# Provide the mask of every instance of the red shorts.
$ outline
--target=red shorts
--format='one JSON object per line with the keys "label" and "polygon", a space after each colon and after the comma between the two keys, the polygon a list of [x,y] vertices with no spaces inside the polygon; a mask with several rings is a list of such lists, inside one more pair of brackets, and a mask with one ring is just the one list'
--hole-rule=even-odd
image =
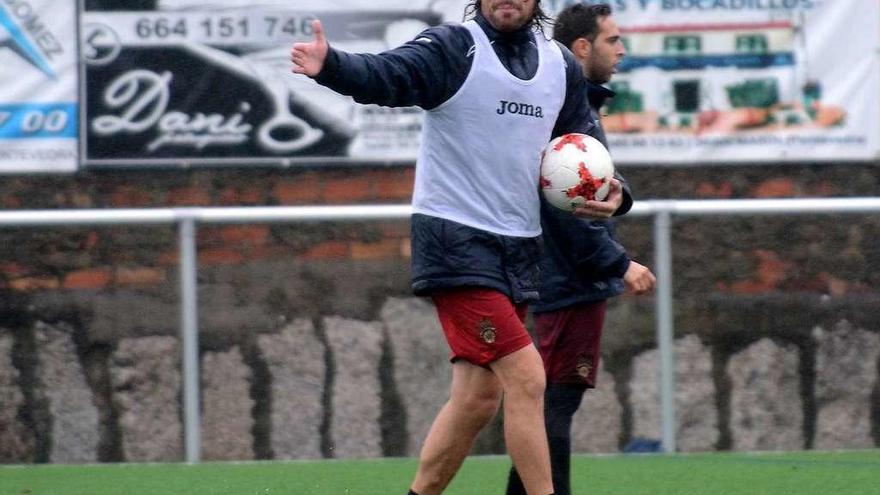
{"label": "red shorts", "polygon": [[548,383],[565,384],[581,384],[594,389],[596,382],[596,376],[600,358],[600,343],[606,307],[605,300],[593,303],[581,304],[560,310],[534,315],[536,337],[539,351],[543,359]]}
{"label": "red shorts", "polygon": [[527,306],[524,304],[516,305],[504,294],[496,290],[478,287],[467,287],[436,292],[432,296],[450,351],[450,361],[455,361],[461,359],[476,365],[486,367],[491,363],[528,345],[533,342],[524,325]]}

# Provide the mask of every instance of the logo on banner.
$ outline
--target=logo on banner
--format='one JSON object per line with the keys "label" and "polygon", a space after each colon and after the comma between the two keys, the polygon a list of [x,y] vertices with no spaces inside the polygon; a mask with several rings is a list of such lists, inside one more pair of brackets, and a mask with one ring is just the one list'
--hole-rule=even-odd
{"label": "logo on banner", "polygon": [[84,33],[82,47],[82,51],[83,57],[88,64],[93,65],[104,65],[113,62],[121,52],[122,47],[117,33],[110,27],[104,24],[96,23],[90,23],[83,26]]}
{"label": "logo on banner", "polygon": [[[225,71],[239,76],[261,90],[268,103],[269,113],[251,116],[253,105],[245,98],[239,99],[237,105],[224,112],[212,112],[175,108],[172,85],[175,74],[168,70],[158,72],[145,69],[136,69],[123,72],[108,83],[103,94],[103,104],[108,110],[94,117],[90,125],[96,136],[106,137],[140,135],[156,135],[144,145],[146,151],[153,153],[167,147],[188,148],[200,151],[210,146],[233,146],[253,141],[263,149],[277,153],[295,152],[314,144],[323,137],[323,131],[294,114],[290,107],[290,91],[283,79],[273,72],[241,57],[213,48],[191,43],[183,43],[184,51]],[[104,65],[115,56],[110,42],[112,30],[103,29],[95,23],[87,36],[84,52],[91,65]],[[265,121],[255,124],[248,123],[248,116],[252,119],[264,117]],[[192,71],[183,73],[183,79],[188,80],[193,76]]]}
{"label": "logo on banner", "polygon": [[64,52],[63,47],[54,34],[46,28],[46,24],[37,13],[35,8],[28,2],[21,0],[3,0],[4,5],[0,5],[0,49],[9,49],[13,51],[19,56],[51,79],[58,79],[50,64],[54,57],[61,56]]}
{"label": "logo on banner", "polygon": [[113,108],[121,110],[119,115],[105,115],[97,117],[93,123],[94,131],[100,135],[112,135],[120,133],[141,133],[152,127],[158,127],[159,137],[147,145],[147,150],[152,152],[168,144],[188,145],[200,150],[211,144],[236,144],[247,140],[251,125],[243,122],[243,114],[249,110],[248,103],[242,103],[242,112],[229,116],[200,113],[193,115],[178,111],[168,112],[167,107],[171,97],[169,87],[172,77],[171,73],[158,74],[144,70],[137,70],[126,73],[108,86],[104,98]]}

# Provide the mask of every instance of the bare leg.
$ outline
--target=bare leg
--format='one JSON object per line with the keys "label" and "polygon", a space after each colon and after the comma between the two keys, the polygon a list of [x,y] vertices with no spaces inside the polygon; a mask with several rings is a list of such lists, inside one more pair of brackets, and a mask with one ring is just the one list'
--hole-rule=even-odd
{"label": "bare leg", "polygon": [[491,365],[492,369],[501,382],[504,393],[504,427],[507,449],[529,495],[547,495],[553,493],[553,488],[547,439],[544,422],[543,399],[545,384],[545,374],[541,358],[536,348],[530,345],[498,360]]}
{"label": "bare leg", "polygon": [[501,397],[501,386],[494,373],[481,367],[462,361],[453,364],[453,374],[450,398],[436,417],[422,448],[418,470],[411,489],[420,495],[439,495],[449,484],[472,448],[476,436],[491,420],[497,412]]}

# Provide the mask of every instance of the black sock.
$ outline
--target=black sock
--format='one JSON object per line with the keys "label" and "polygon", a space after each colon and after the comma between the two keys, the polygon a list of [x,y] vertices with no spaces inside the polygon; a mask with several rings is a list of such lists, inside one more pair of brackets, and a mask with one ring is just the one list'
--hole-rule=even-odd
{"label": "black sock", "polygon": [[570,484],[570,465],[571,443],[570,438],[556,437],[549,437],[548,441],[550,449],[551,471],[554,489],[556,495],[570,495],[571,491]]}
{"label": "black sock", "polygon": [[545,422],[548,436],[553,484],[556,495],[571,495],[570,484],[571,429],[572,419],[582,400],[586,387],[579,385],[557,384],[548,384],[545,394]]}
{"label": "black sock", "polygon": [[527,495],[525,489],[521,480],[515,467],[511,467],[509,474],[507,487],[505,495]]}

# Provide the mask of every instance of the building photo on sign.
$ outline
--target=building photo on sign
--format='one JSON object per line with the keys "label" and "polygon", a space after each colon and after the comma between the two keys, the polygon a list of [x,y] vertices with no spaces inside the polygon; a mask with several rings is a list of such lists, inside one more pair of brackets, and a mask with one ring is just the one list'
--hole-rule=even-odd
{"label": "building photo on sign", "polygon": [[[878,155],[878,132],[880,69],[877,49],[880,44],[880,8],[877,3],[854,0],[753,1],[617,0],[611,2],[627,52],[610,87],[617,93],[605,109],[604,123],[618,162],[704,163],[738,161],[805,161],[829,159],[870,160]],[[850,29],[857,24],[865,29]]]}

